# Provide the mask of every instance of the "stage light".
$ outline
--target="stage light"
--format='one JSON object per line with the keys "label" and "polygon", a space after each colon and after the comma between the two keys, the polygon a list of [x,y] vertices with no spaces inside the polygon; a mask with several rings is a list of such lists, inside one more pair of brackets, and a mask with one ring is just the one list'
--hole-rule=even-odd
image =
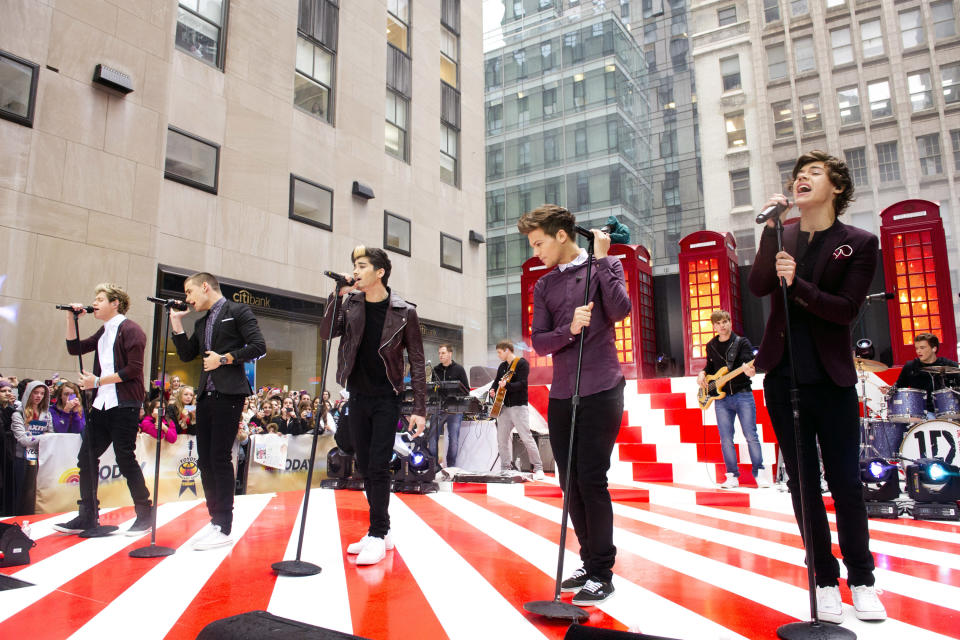
{"label": "stage light", "polygon": [[327,478],[321,482],[321,488],[340,489],[348,488],[348,483],[354,471],[354,459],[352,455],[346,453],[336,446],[327,453]]}
{"label": "stage light", "polygon": [[907,467],[907,492],[915,501],[913,512],[914,519],[933,520],[960,520],[960,511],[956,502],[960,499],[960,471],[955,465],[949,464],[942,459],[922,458]]}
{"label": "stage light", "polygon": [[879,458],[873,458],[860,461],[860,477],[863,484],[863,495],[868,517],[899,518],[899,508],[895,500],[901,495],[898,466]]}
{"label": "stage light", "polygon": [[875,359],[875,349],[871,340],[866,338],[862,338],[856,342],[855,349],[856,357],[871,360]]}

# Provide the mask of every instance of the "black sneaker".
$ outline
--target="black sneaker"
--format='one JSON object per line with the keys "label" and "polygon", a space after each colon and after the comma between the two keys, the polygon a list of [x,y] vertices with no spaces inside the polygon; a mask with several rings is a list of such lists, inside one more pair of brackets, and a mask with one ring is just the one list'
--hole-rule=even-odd
{"label": "black sneaker", "polygon": [[585,585],[589,577],[586,569],[582,567],[577,570],[561,583],[561,592],[579,592]]}
{"label": "black sneaker", "polygon": [[588,579],[583,588],[572,598],[572,604],[580,606],[588,606],[601,604],[609,599],[614,594],[614,588],[611,582]]}
{"label": "black sneaker", "polygon": [[151,530],[152,524],[152,518],[148,517],[142,517],[138,516],[132,526],[124,532],[125,535],[130,536],[137,536]]}
{"label": "black sneaker", "polygon": [[76,534],[95,526],[95,522],[87,518],[84,518],[79,515],[69,522],[54,524],[52,528],[57,531],[70,534]]}

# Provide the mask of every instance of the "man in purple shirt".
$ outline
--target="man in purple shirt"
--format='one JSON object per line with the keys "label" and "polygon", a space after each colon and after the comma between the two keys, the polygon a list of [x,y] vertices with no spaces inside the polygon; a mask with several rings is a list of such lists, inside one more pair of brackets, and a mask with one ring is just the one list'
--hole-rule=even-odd
{"label": "man in purple shirt", "polygon": [[576,385],[579,333],[586,331],[569,484],[569,511],[581,548],[579,553],[584,564],[560,585],[564,592],[577,592],[572,601],[576,605],[597,605],[610,598],[614,590],[612,580],[616,551],[613,541],[613,514],[607,479],[613,447],[622,421],[624,380],[619,364],[614,339],[614,324],[627,316],[631,308],[619,259],[607,256],[611,240],[606,233],[594,229],[594,256],[588,305],[577,306],[584,298],[587,252],[576,245],[574,215],[558,205],[544,205],[520,217],[518,228],[528,239],[534,253],[550,271],[537,282],[534,291],[534,310],[531,335],[534,349],[538,354],[552,354],[553,374],[547,416],[551,444],[561,477],[561,486],[565,485],[571,430],[572,400]]}

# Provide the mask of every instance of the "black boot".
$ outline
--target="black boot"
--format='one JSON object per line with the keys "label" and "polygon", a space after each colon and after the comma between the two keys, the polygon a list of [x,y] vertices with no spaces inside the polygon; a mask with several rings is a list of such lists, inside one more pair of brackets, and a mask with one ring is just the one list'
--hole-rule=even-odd
{"label": "black boot", "polygon": [[97,510],[96,510],[82,501],[78,501],[78,516],[68,522],[58,523],[53,525],[53,529],[60,532],[71,534],[76,534],[88,529],[95,527],[97,524]]}
{"label": "black boot", "polygon": [[132,536],[140,535],[148,531],[152,528],[152,508],[149,500],[145,503],[135,505],[136,519],[132,526],[125,532],[125,535]]}

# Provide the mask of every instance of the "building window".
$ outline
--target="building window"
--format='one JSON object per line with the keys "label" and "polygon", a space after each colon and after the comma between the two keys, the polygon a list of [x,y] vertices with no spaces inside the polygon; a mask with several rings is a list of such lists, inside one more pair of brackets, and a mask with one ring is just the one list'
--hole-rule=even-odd
{"label": "building window", "polygon": [[218,189],[219,145],[171,126],[168,130],[165,163],[165,178],[215,194]]}
{"label": "building window", "polygon": [[289,218],[296,220],[331,231],[333,230],[332,220],[333,190],[329,188],[300,177],[290,174],[290,185]]}
{"label": "building window", "polygon": [[880,19],[876,19],[868,20],[860,23],[860,31],[862,46],[863,58],[869,58],[884,55],[884,49],[882,31]]}
{"label": "building window", "polygon": [[870,103],[871,118],[876,119],[890,116],[893,114],[892,105],[890,98],[889,82],[885,80],[868,84],[868,96]]}
{"label": "building window", "polygon": [[955,169],[960,171],[960,129],[950,131],[950,133],[952,146],[954,155]]}
{"label": "building window", "polygon": [[847,0],[826,0],[826,7],[829,9],[838,7],[845,6]]}
{"label": "building window", "polygon": [[940,69],[942,92],[944,103],[947,105],[960,102],[960,62],[948,65],[943,65]]}
{"label": "building window", "polygon": [[502,85],[502,58],[496,57],[485,62],[485,85],[486,89],[498,87]]}
{"label": "building window", "polygon": [[750,190],[749,169],[734,171],[730,172],[730,176],[733,204],[734,207],[747,206],[751,204]]}
{"label": "building window", "polygon": [[925,42],[921,12],[919,8],[899,13],[903,48],[907,49],[921,45]]}
{"label": "building window", "polygon": [[462,241],[452,236],[442,233],[440,233],[440,242],[441,266],[462,274]]}
{"label": "building window", "polygon": [[781,20],[780,19],[780,13],[779,0],[763,0],[764,15],[765,23],[767,24]]}
{"label": "building window", "polygon": [[457,160],[458,156],[458,131],[452,127],[445,124],[441,123],[440,175],[442,181],[455,186],[458,184],[457,178],[458,174]]}
{"label": "building window", "polygon": [[488,275],[504,275],[506,264],[506,247],[505,238],[501,236],[496,238],[488,238],[487,243],[487,271]]}
{"label": "building window", "polygon": [[723,91],[729,91],[741,88],[741,78],[739,60],[739,56],[733,56],[720,60],[720,68],[722,77]]}
{"label": "building window", "polygon": [[799,74],[816,70],[816,65],[814,51],[813,40],[811,36],[794,39],[794,49],[797,73]]}
{"label": "building window", "polygon": [[408,0],[387,0],[388,13],[387,20],[387,42],[397,49],[405,53],[409,54],[409,40],[408,36],[409,24],[409,7]]}
{"label": "building window", "polygon": [[660,158],[666,158],[677,154],[677,130],[668,130],[661,133],[660,144]]}
{"label": "building window", "polygon": [[780,139],[790,138],[794,136],[794,124],[792,114],[792,107],[790,101],[782,101],[772,104],[773,115],[775,134],[775,138]]}
{"label": "building window", "polygon": [[780,181],[780,187],[785,194],[789,192],[788,186],[791,182],[793,177],[792,175],[793,169],[795,165],[795,161],[788,161],[780,162],[777,164]]}
{"label": "building window", "polygon": [[503,123],[502,121],[503,115],[503,106],[501,102],[493,104],[488,104],[486,111],[486,121],[488,134],[496,134],[501,132]]}
{"label": "building window", "polygon": [[865,150],[864,146],[857,148],[844,150],[845,160],[847,164],[855,187],[868,186],[868,174],[866,165]]}
{"label": "building window", "polygon": [[785,47],[783,43],[766,47],[768,70],[768,80],[771,82],[783,79],[787,77],[787,67],[785,53]]}
{"label": "building window", "polygon": [[809,10],[807,0],[790,0],[791,16],[793,17],[797,17],[808,14]]}
{"label": "building window", "polygon": [[718,9],[717,13],[718,17],[718,25],[722,27],[727,25],[736,23],[737,19],[736,12],[736,5]]}
{"label": "building window", "polygon": [[852,63],[854,60],[852,49],[850,27],[845,27],[830,31],[833,60],[834,65],[840,65]]}
{"label": "building window", "polygon": [[407,256],[411,256],[411,220],[392,213],[384,211],[384,248]]}
{"label": "building window", "polygon": [[922,72],[911,74],[907,77],[912,111],[916,112],[934,107],[931,85],[931,80],[929,72]]}
{"label": "building window", "polygon": [[802,127],[802,132],[805,134],[819,132],[823,130],[820,104],[818,95],[805,96],[800,98],[800,102]]}
{"label": "building window", "polygon": [[458,88],[458,59],[459,39],[457,35],[445,27],[441,27],[441,43],[440,72],[441,80],[454,88]]}
{"label": "building window", "polygon": [[39,69],[39,65],[20,58],[4,51],[0,51],[0,117],[29,127],[33,125]]}
{"label": "building window", "polygon": [[302,36],[298,36],[297,44],[294,103],[297,108],[329,122],[331,118],[331,102],[334,55]]}
{"label": "building window", "polygon": [[587,140],[586,129],[581,127],[576,129],[574,132],[574,150],[576,158],[584,158],[587,154]]}
{"label": "building window", "polygon": [[747,142],[746,137],[744,112],[740,112],[725,115],[725,127],[727,135],[728,148],[735,149],[745,147]]}
{"label": "building window", "polygon": [[557,89],[555,84],[549,88],[544,87],[541,98],[542,102],[542,108],[544,117],[553,116],[557,110]]}
{"label": "building window", "polygon": [[487,175],[487,180],[502,178],[504,173],[504,153],[502,144],[492,148],[488,147],[486,155]]}
{"label": "building window", "polygon": [[544,163],[546,166],[550,166],[560,161],[558,145],[558,138],[557,134],[548,133],[544,135],[543,144],[543,151]]}
{"label": "building window", "polygon": [[956,35],[954,11],[953,7],[954,2],[951,0],[933,3],[930,5],[933,24],[934,37],[938,40]]}
{"label": "building window", "polygon": [[855,86],[837,90],[837,95],[841,126],[857,124],[861,122],[861,114],[859,100],[858,87]]}
{"label": "building window", "polygon": [[898,158],[897,141],[876,144],[878,170],[881,183],[900,181],[900,171]]}
{"label": "building window", "polygon": [[505,220],[505,196],[502,190],[492,193],[488,193],[486,198],[487,210],[487,224],[491,226],[496,225],[498,226],[503,224]]}
{"label": "building window", "polygon": [[221,69],[223,68],[222,44],[223,28],[227,11],[228,0],[180,0],[179,4],[175,40],[176,47],[186,53]]}
{"label": "building window", "polygon": [[922,176],[930,176],[939,175],[943,173],[940,139],[939,133],[934,133],[916,137]]}
{"label": "building window", "polygon": [[394,92],[387,90],[386,97],[385,148],[387,152],[401,160],[407,161],[407,121],[409,101]]}

